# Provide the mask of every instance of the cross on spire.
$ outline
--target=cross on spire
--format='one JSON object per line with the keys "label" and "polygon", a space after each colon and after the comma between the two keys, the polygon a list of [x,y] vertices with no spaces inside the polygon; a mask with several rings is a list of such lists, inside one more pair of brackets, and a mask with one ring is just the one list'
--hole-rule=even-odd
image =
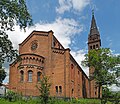
{"label": "cross on spire", "polygon": [[94,15],[94,9],[92,9],[92,15]]}

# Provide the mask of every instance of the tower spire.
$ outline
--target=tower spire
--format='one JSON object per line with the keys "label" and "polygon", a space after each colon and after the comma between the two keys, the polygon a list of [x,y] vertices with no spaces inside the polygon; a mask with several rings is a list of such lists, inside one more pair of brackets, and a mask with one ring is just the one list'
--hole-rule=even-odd
{"label": "tower spire", "polygon": [[95,34],[99,35],[99,32],[97,27],[96,22],[94,15],[94,8],[92,11],[92,15],[91,26],[89,35],[94,35]]}
{"label": "tower spire", "polygon": [[99,49],[101,45],[101,41],[99,32],[97,27],[96,22],[94,15],[94,8],[92,11],[92,17],[90,30],[88,38],[88,50],[95,49]]}

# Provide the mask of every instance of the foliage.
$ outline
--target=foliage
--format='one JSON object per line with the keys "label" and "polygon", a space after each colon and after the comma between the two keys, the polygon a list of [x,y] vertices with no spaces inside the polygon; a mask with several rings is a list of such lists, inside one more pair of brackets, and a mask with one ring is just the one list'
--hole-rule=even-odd
{"label": "foliage", "polygon": [[0,69],[0,85],[1,87],[2,82],[5,78],[6,77],[6,73],[4,69]]}
{"label": "foliage", "polygon": [[6,99],[8,99],[11,103],[11,101],[15,101],[21,98],[21,96],[17,93],[13,91],[9,90],[6,95]]}
{"label": "foliage", "polygon": [[8,99],[11,103],[11,101],[15,101],[16,99],[16,93],[10,90],[9,90],[6,95],[6,99]]}
{"label": "foliage", "polygon": [[5,98],[11,102],[19,101],[22,100],[22,95],[19,94],[11,90],[8,90],[8,91],[5,96]]}
{"label": "foliage", "polygon": [[92,75],[93,76],[90,76],[91,79],[95,79],[96,83],[97,84],[99,88],[98,93],[99,95],[98,96],[100,99],[100,87],[103,85],[110,85],[114,84],[119,85],[119,81],[118,81],[120,77],[119,75],[120,73],[120,55],[116,56],[118,55],[113,55],[111,51],[109,50],[111,49],[105,48],[100,48],[102,49],[95,50],[91,50],[88,52],[89,53],[85,55],[85,59],[86,60],[82,61],[82,65],[90,67],[94,67],[95,69],[95,70]]}
{"label": "foliage", "polygon": [[106,101],[110,101],[108,100],[113,97],[113,95],[111,91],[110,91],[108,87],[102,87],[102,95],[101,104],[106,104],[108,102]]}
{"label": "foliage", "polygon": [[31,16],[30,15],[27,9],[26,5],[25,0],[0,0],[0,12],[1,10],[0,15],[0,25],[2,30],[8,30],[12,31],[14,30],[13,26],[14,27],[16,21],[16,24],[20,26],[20,28],[24,28],[24,29],[28,26],[32,24]]}
{"label": "foliage", "polygon": [[93,99],[80,99],[79,102],[79,104],[101,104],[100,101],[101,100]]}
{"label": "foliage", "polygon": [[38,88],[40,93],[40,97],[42,104],[47,104],[49,99],[50,91],[51,83],[49,83],[49,78],[48,77],[43,75],[42,79],[40,81],[40,85],[37,85],[37,89]]}
{"label": "foliage", "polygon": [[102,87],[102,97],[105,98],[112,98],[113,96],[112,90],[111,92],[110,89],[107,87]]}
{"label": "foliage", "polygon": [[103,98],[101,100],[101,104],[105,104],[109,101],[110,102],[113,104],[119,104],[120,100],[120,92],[114,92],[110,91],[107,87],[104,87],[103,90]]}
{"label": "foliage", "polygon": [[[20,26],[21,29],[25,29],[28,26],[32,25],[32,20],[30,15],[27,9],[26,5],[25,0],[0,0],[0,69],[2,69],[2,66],[3,64],[6,60],[6,58],[8,62],[12,61],[14,59],[18,56],[17,51],[18,50],[13,49],[12,43],[9,39],[8,36],[7,31],[14,31],[14,26],[16,25]],[[0,76],[0,80],[2,80],[1,78]]]}
{"label": "foliage", "polygon": [[[101,100],[93,99],[78,99],[78,101],[74,101],[76,100],[72,101],[74,100],[65,101],[62,99],[57,99],[53,98],[52,101],[51,101],[48,103],[46,104],[101,104],[100,101]],[[24,100],[12,102],[6,101],[8,100],[0,99],[0,104],[44,104],[41,102],[42,103],[37,103],[37,100],[36,99],[28,100],[26,103]],[[113,104],[109,102],[108,102],[105,104]]]}
{"label": "foliage", "polygon": [[0,99],[0,104],[38,104],[36,99],[35,101],[34,99],[25,101],[23,100],[19,100],[12,102],[9,101],[4,99]]}

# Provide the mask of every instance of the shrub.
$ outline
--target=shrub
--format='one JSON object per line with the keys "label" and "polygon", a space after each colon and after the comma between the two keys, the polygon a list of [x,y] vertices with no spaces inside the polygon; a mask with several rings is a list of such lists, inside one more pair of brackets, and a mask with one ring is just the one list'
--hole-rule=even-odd
{"label": "shrub", "polygon": [[9,90],[6,94],[5,98],[9,100],[10,102],[13,101],[22,100],[22,95],[19,94],[11,90]]}
{"label": "shrub", "polygon": [[43,104],[48,104],[50,92],[51,83],[49,83],[49,77],[43,75],[41,80],[40,81],[40,85],[35,86],[38,88],[38,89],[40,93],[40,99],[42,103]]}

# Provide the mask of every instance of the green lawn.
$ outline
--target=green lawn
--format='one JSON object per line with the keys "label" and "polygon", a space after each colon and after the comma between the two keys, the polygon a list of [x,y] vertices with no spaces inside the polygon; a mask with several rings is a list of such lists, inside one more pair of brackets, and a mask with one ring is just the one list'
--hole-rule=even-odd
{"label": "green lawn", "polygon": [[9,101],[4,99],[0,99],[0,104],[37,104],[37,101],[36,100],[24,101],[23,100],[19,101],[15,101],[9,102]]}
{"label": "green lawn", "polygon": [[[47,104],[101,104],[100,101],[101,100],[91,99],[85,99],[73,100],[67,101],[61,100],[53,99]],[[26,101],[22,100],[21,101],[17,101],[13,102],[15,101],[9,102],[9,101],[4,99],[0,99],[0,104],[41,104],[43,103],[38,103],[38,101],[36,100],[30,100]],[[113,104],[109,102],[109,103],[106,104]]]}

